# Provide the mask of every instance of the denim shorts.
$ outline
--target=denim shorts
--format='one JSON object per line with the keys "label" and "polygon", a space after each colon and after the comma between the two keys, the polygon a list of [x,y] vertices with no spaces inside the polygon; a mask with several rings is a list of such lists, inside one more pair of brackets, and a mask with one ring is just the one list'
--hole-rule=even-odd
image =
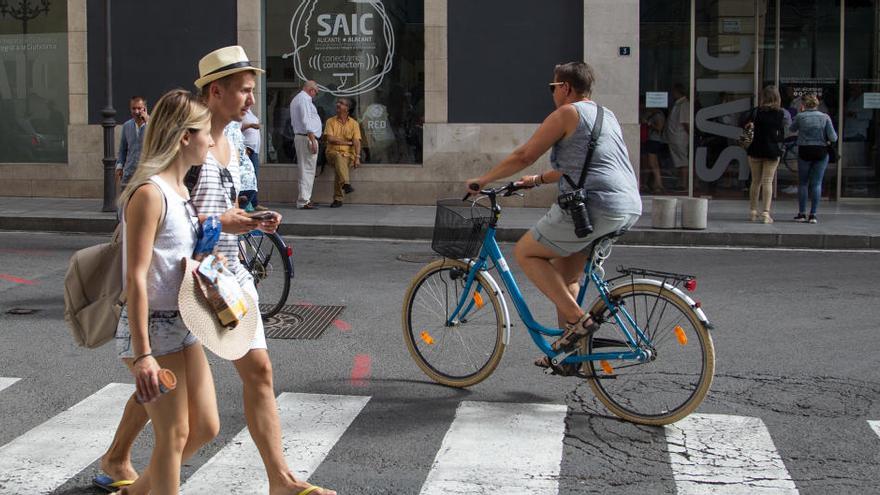
{"label": "denim shorts", "polygon": [[597,238],[624,228],[631,228],[641,215],[612,213],[594,208],[588,208],[588,214],[594,230],[591,234],[583,238],[577,237],[571,215],[560,208],[557,204],[553,204],[549,210],[530,231],[535,240],[556,252],[561,256],[567,256],[579,252],[589,255],[589,246]]}
{"label": "denim shorts", "polygon": [[[153,311],[149,313],[148,330],[151,352],[154,357],[166,355],[181,351],[197,342],[196,337],[185,327],[178,311]],[[135,358],[132,348],[130,328],[127,313],[127,307],[123,307],[115,338],[119,358]]]}

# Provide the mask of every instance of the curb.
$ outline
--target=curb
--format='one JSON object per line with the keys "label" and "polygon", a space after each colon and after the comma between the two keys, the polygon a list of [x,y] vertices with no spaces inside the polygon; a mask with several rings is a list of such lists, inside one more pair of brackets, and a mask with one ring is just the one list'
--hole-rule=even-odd
{"label": "curb", "polygon": [[[635,228],[618,241],[623,245],[714,247],[752,247],[830,249],[853,249],[857,250],[880,249],[880,236],[872,235],[795,234],[779,233],[733,233],[674,229],[669,230],[643,229]],[[279,231],[282,235],[295,236],[336,236],[414,240],[430,240],[433,232],[433,226],[376,225],[358,224],[286,223],[281,225]],[[10,217],[0,217],[0,230],[105,234],[112,233],[116,226],[116,218],[109,217],[105,218]],[[497,229],[497,240],[509,243],[518,239],[529,229],[516,227],[506,228]]]}

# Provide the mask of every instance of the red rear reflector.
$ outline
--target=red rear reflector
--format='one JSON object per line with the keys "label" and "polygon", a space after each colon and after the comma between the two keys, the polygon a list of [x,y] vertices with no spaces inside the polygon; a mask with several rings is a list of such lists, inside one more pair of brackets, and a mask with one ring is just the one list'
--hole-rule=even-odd
{"label": "red rear reflector", "polygon": [[692,278],[685,281],[684,286],[689,292],[693,292],[695,291],[697,286],[697,280]]}
{"label": "red rear reflector", "polygon": [[287,246],[286,250],[287,254],[287,257],[291,257],[293,254],[293,250],[291,246]]}

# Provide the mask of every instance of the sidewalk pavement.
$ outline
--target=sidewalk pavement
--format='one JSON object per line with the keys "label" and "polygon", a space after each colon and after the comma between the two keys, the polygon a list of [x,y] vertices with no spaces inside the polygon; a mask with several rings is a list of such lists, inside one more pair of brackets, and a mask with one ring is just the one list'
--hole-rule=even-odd
{"label": "sidewalk pavement", "polygon": [[[634,229],[620,240],[620,244],[702,246],[738,246],[835,249],[880,249],[880,205],[823,201],[818,212],[819,223],[815,225],[792,222],[797,206],[791,201],[774,202],[772,215],[777,222],[769,225],[747,222],[748,205],[745,201],[709,200],[708,229],[702,230],[669,229],[663,230],[651,228],[651,198],[645,197],[642,216]],[[434,206],[347,204],[340,208],[330,208],[326,205],[316,210],[297,210],[292,204],[267,204],[284,216],[280,231],[283,235],[300,236],[341,236],[402,239],[430,239],[433,231]],[[94,199],[73,199],[0,197],[0,230],[109,233],[115,228],[116,214],[101,212],[102,201]],[[545,209],[508,207],[504,209],[498,231],[498,240],[509,241],[517,239],[543,215]]]}

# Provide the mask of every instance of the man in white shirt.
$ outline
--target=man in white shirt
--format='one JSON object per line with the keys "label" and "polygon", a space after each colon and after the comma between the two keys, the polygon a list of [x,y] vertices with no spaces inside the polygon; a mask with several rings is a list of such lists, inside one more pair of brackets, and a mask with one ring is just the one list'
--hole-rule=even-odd
{"label": "man in white shirt", "polygon": [[318,153],[318,140],[321,136],[322,123],[312,99],[318,95],[318,87],[315,81],[309,80],[303,86],[302,91],[293,98],[290,104],[291,125],[295,134],[294,142],[299,170],[299,194],[296,205],[300,209],[316,209],[317,207],[311,200],[312,191],[316,169]]}
{"label": "man in white shirt", "polygon": [[668,144],[674,167],[679,171],[679,190],[687,189],[690,123],[690,103],[686,94],[684,86],[680,83],[676,83],[673,87],[671,92],[674,102],[668,118],[664,136]]}
{"label": "man in white shirt", "polygon": [[[253,165],[255,175],[258,180],[259,174],[261,135],[260,130],[261,126],[258,118],[249,107],[241,122],[241,127],[243,139],[247,154]],[[258,204],[257,191],[242,191],[241,194],[247,197],[250,204],[257,210],[266,210]]]}

